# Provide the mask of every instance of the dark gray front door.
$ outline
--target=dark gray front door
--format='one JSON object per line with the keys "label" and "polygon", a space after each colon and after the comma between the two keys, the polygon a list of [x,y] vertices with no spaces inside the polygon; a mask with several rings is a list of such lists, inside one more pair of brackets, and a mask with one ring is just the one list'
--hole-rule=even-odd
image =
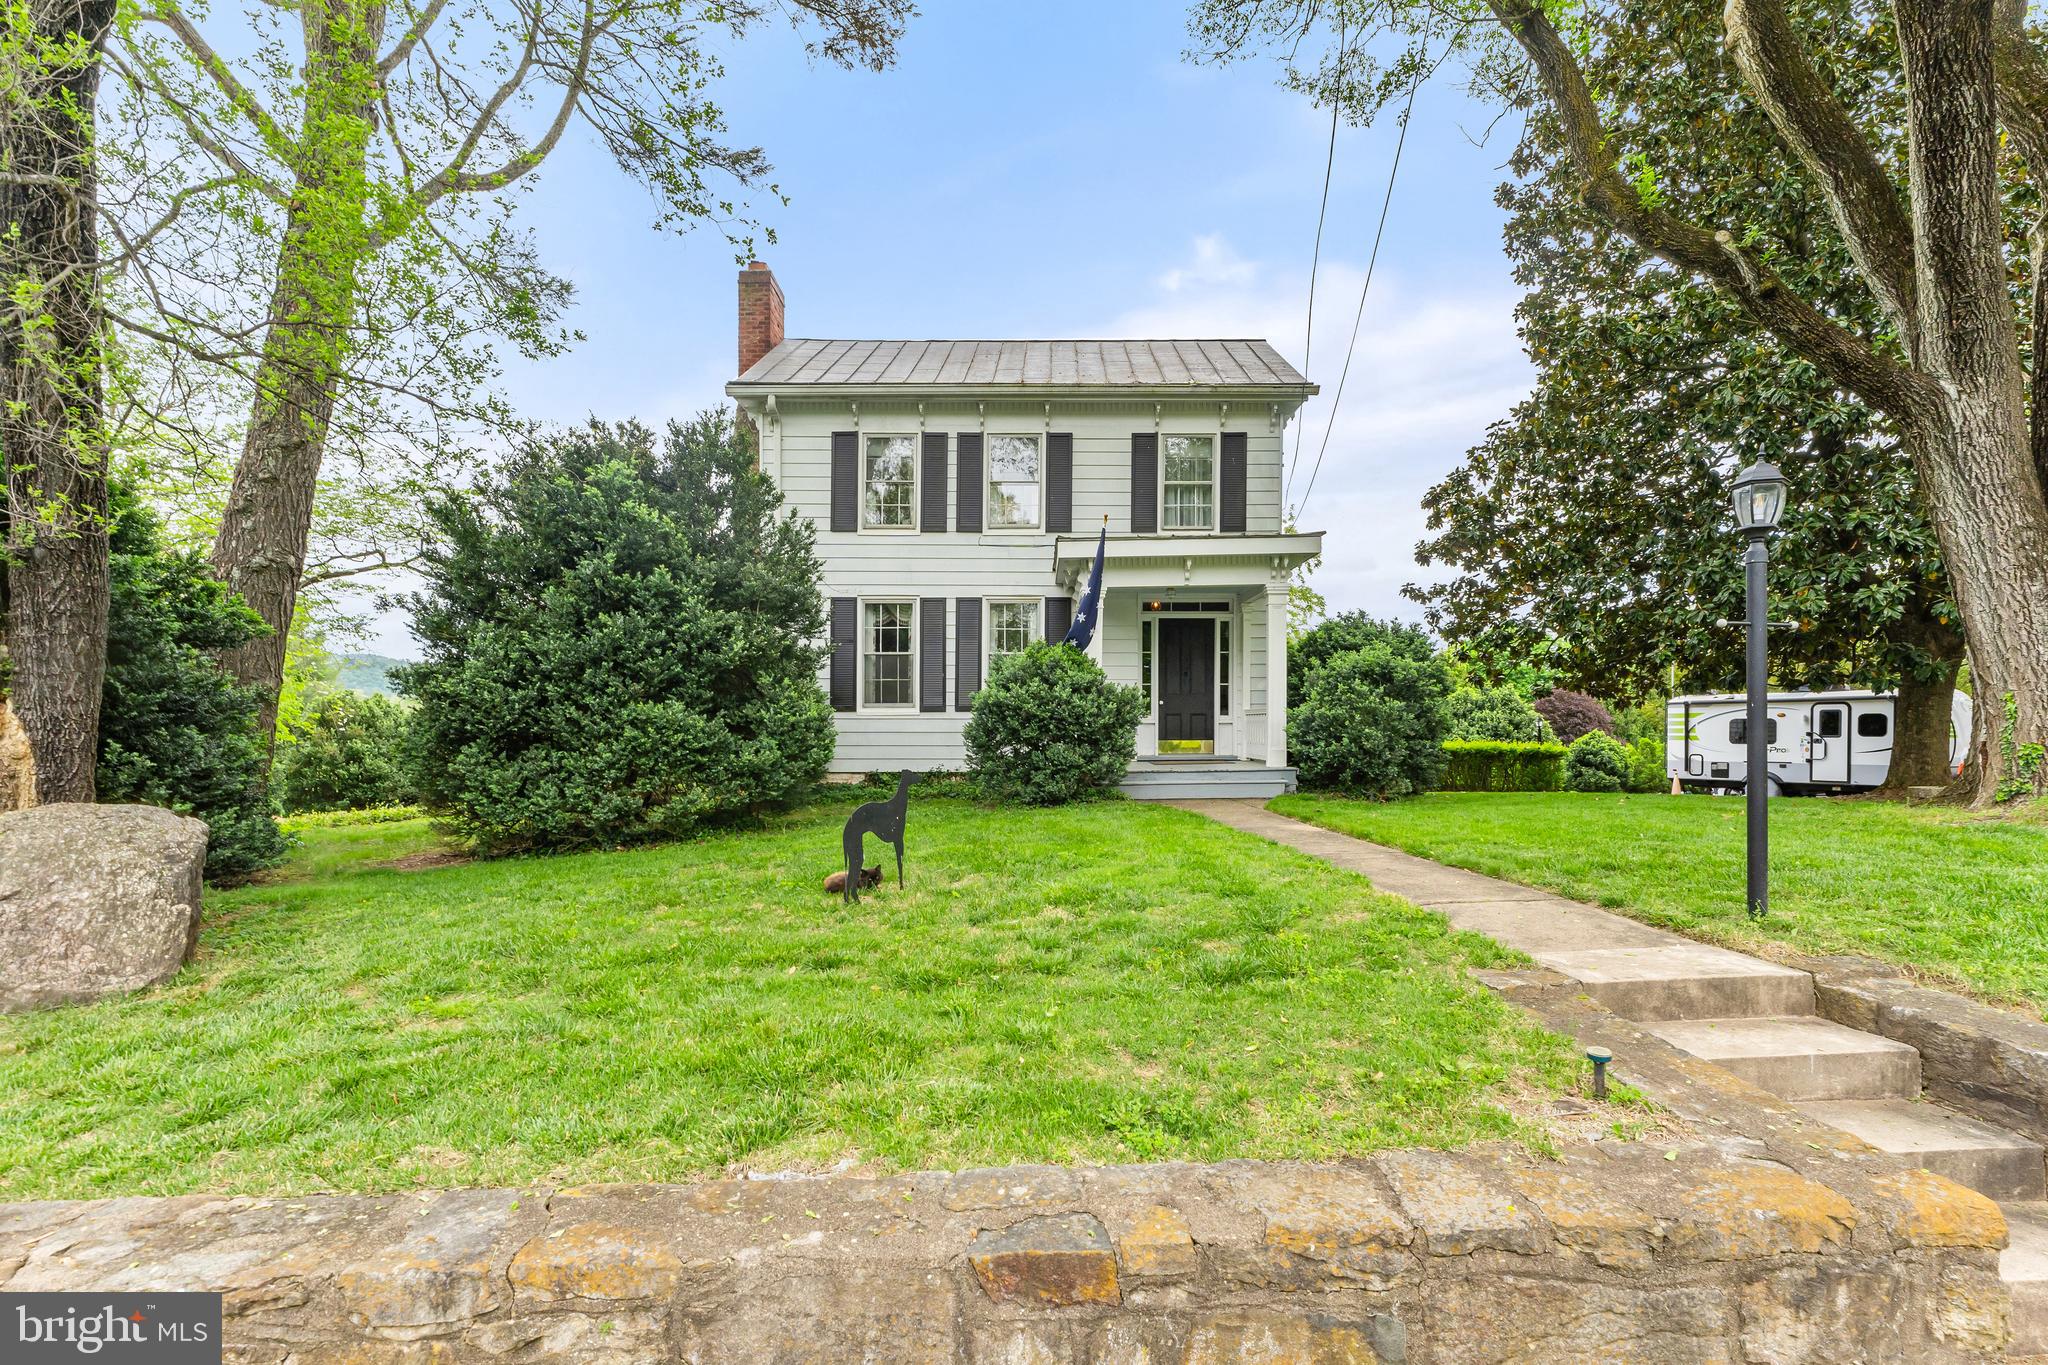
{"label": "dark gray front door", "polygon": [[1187,620],[1159,620],[1159,735],[1163,752],[1170,745],[1183,748],[1205,743],[1214,744],[1214,620]]}

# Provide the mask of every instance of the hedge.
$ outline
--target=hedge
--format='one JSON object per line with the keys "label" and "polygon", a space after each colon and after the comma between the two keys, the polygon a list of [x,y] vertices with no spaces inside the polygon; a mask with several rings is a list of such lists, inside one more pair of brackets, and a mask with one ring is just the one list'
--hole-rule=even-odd
{"label": "hedge", "polygon": [[1568,749],[1562,744],[1479,740],[1453,740],[1442,743],[1446,764],[1439,784],[1440,790],[1488,792],[1530,791],[1558,791],[1564,788],[1564,760]]}

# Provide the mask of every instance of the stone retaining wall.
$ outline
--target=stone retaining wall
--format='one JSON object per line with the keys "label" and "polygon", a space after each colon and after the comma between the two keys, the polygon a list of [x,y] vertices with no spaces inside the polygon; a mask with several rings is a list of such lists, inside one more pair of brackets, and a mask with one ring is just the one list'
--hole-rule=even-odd
{"label": "stone retaining wall", "polygon": [[1950,1361],[1998,1359],[2007,1333],[2007,1302],[1996,1271],[2006,1229],[1995,1204],[1937,1177],[1851,1150],[1790,1162],[1736,1156],[1741,1144],[1608,1143],[1573,1148],[1553,1162],[1510,1151],[1397,1152],[1335,1165],[1242,1162],[1091,1169],[1032,1167],[898,1176],[735,1180],[687,1186],[622,1186],[268,1199],[197,1197],[0,1206],[0,1290],[211,1289],[225,1291],[229,1359],[243,1362],[830,1361]]}
{"label": "stone retaining wall", "polygon": [[2041,1143],[2048,1143],[2048,1024],[1911,981],[1894,967],[1855,958],[1801,960],[1799,964],[1814,973],[1819,1013],[1835,1022],[1911,1045],[1921,1053],[1923,1082],[1929,1097]]}

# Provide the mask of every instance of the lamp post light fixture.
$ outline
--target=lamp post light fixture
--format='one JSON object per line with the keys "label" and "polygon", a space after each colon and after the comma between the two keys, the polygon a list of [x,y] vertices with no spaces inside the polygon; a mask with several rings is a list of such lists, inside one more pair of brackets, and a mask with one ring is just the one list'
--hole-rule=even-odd
{"label": "lamp post light fixture", "polygon": [[1737,527],[1747,540],[1744,556],[1746,604],[1746,737],[1747,911],[1752,919],[1762,919],[1768,910],[1767,805],[1769,782],[1767,676],[1768,597],[1767,592],[1768,536],[1778,523],[1786,502],[1787,481],[1776,467],[1760,460],[1741,471],[1733,483],[1733,503]]}

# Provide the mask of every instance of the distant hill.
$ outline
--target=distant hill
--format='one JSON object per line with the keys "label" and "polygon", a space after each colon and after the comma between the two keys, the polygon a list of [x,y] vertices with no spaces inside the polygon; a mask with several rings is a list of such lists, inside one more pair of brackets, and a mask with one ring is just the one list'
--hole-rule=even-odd
{"label": "distant hill", "polygon": [[374,653],[355,653],[336,656],[338,667],[338,683],[345,688],[364,693],[378,693],[394,697],[398,695],[389,675],[391,670],[413,661]]}

